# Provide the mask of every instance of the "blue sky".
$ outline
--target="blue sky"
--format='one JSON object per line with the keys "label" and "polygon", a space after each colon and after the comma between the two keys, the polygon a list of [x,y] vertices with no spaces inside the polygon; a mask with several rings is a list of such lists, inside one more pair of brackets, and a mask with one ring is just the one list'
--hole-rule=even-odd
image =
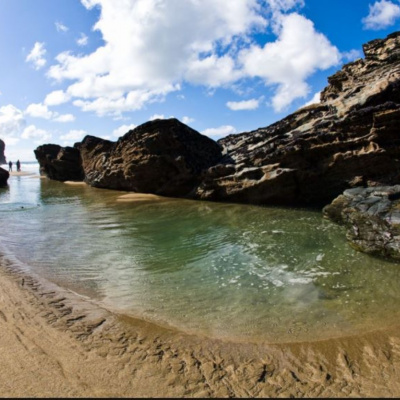
{"label": "blue sky", "polygon": [[271,124],[309,102],[318,99],[318,93],[327,85],[327,78],[344,64],[362,56],[362,44],[376,38],[384,38],[388,34],[399,29],[400,15],[400,0],[200,0],[0,0],[0,138],[6,142],[6,156],[8,160],[35,160],[33,150],[40,144],[55,143],[65,146],[81,140],[87,134],[115,140],[131,128],[152,119],[175,117],[214,139],[230,134],[256,129]]}

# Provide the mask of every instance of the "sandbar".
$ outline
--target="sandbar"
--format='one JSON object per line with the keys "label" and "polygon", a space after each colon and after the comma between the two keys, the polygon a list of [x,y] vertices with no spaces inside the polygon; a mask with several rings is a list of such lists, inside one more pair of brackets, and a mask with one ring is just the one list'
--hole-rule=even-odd
{"label": "sandbar", "polygon": [[400,397],[400,330],[398,324],[389,329],[379,330],[361,335],[315,342],[279,344],[259,343],[237,343],[189,334],[110,312],[91,300],[21,270],[10,258],[0,255],[0,385],[2,397],[247,397]]}

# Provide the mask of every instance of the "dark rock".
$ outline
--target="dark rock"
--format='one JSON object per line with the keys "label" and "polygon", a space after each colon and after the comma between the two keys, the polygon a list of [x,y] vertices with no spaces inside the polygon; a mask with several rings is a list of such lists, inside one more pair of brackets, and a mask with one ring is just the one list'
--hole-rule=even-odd
{"label": "dark rock", "polygon": [[168,196],[187,196],[199,183],[199,179],[202,171],[216,163],[222,157],[220,146],[207,137],[202,135],[175,119],[157,120],[146,123],[127,133],[115,143],[89,136],[77,145],[81,153],[83,167],[85,174],[85,181],[89,184],[96,187],[151,193]]}
{"label": "dark rock", "polygon": [[347,190],[330,204],[323,209],[324,216],[335,222],[344,225],[347,229],[347,238],[352,246],[356,249],[369,254],[377,255],[396,259],[400,259],[400,185],[392,186],[364,188],[360,188]]}
{"label": "dark rock", "polygon": [[83,169],[81,163],[80,151],[76,148],[70,147],[62,147],[58,145],[50,144],[46,144],[37,148],[34,152],[40,166],[40,171],[41,175],[46,176],[51,179],[61,181],[82,181],[84,177]]}
{"label": "dark rock", "polygon": [[0,165],[2,164],[6,164],[5,151],[5,144],[1,139],[0,142]]}
{"label": "dark rock", "polygon": [[0,187],[4,187],[7,186],[7,182],[9,177],[9,173],[8,171],[3,169],[4,168],[0,168]]}

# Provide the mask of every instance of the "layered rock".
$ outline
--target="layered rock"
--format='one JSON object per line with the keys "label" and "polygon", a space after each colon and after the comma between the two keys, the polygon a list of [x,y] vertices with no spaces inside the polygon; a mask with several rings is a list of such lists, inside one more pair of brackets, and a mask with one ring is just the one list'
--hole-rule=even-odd
{"label": "layered rock", "polygon": [[6,170],[2,168],[0,168],[0,187],[4,187],[7,186],[7,182],[9,177],[9,172]]}
{"label": "layered rock", "polygon": [[81,163],[80,151],[76,148],[72,147],[63,147],[53,144],[47,144],[38,147],[34,152],[40,166],[40,174],[55,180],[62,181],[82,181],[84,178],[84,174]]}
{"label": "layered rock", "polygon": [[400,137],[398,129],[400,123],[400,33],[394,33],[384,40],[376,40],[364,46],[365,58],[346,65],[342,70],[329,78],[329,86],[321,93],[321,103],[309,106],[266,128],[262,128],[252,132],[229,136],[219,141],[224,150],[225,156],[222,164],[208,170],[196,192],[197,197],[204,199],[222,200],[255,203],[302,204],[317,204],[324,205],[348,188],[366,185],[367,186],[400,183]]}
{"label": "layered rock", "polygon": [[331,204],[325,207],[323,211],[325,216],[334,221],[347,227],[347,238],[352,246],[356,249],[364,252],[370,254],[400,259],[400,185],[385,187],[357,188],[346,190],[344,194],[335,199]]}
{"label": "layered rock", "polygon": [[189,196],[191,191],[198,185],[201,172],[217,162],[221,157],[221,150],[218,144],[175,119],[157,120],[146,123],[128,132],[115,143],[90,136],[86,137],[82,143],[76,145],[80,150],[85,179],[88,184],[97,187],[158,194],[168,196]]}
{"label": "layered rock", "polygon": [[0,138],[0,165],[2,164],[6,164],[5,151],[5,144]]}

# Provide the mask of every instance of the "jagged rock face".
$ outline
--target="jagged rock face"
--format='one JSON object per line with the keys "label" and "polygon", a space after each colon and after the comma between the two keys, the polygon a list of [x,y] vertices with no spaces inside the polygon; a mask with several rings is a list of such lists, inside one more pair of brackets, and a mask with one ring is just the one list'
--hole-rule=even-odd
{"label": "jagged rock face", "polygon": [[34,151],[36,158],[39,162],[41,175],[46,176],[51,179],[61,181],[81,181],[84,179],[84,175],[81,163],[80,153],[77,148],[69,147],[64,148],[58,145],[51,144],[47,144],[39,147]]}
{"label": "jagged rock face", "polygon": [[251,203],[304,204],[325,205],[348,188],[364,185],[400,184],[400,137],[398,128],[400,124],[400,33],[398,32],[383,40],[376,40],[363,46],[366,58],[346,65],[342,70],[329,78],[329,86],[321,93],[321,103],[303,108],[284,119],[266,128],[262,128],[252,132],[229,136],[219,141],[224,150],[225,157],[220,165],[210,168],[203,176],[202,184],[197,188],[195,196],[202,199],[222,200]]}
{"label": "jagged rock face", "polygon": [[0,168],[0,187],[4,187],[7,186],[7,182],[9,177],[9,172],[5,170],[2,168]]}
{"label": "jagged rock face", "polygon": [[356,249],[369,254],[400,259],[400,185],[384,187],[358,188],[347,190],[330,204],[323,209],[324,216],[344,226],[347,228],[347,238],[352,246]]}
{"label": "jagged rock face", "polygon": [[127,133],[115,143],[89,136],[85,138],[81,144],[77,145],[81,153],[82,163],[85,174],[85,181],[89,184],[96,187],[152,193],[168,196],[187,196],[198,185],[201,172],[221,159],[221,148],[212,140],[202,135],[175,119],[157,120],[146,123]]}
{"label": "jagged rock face", "polygon": [[4,164],[6,163],[5,152],[4,154],[5,150],[5,144],[1,139],[0,142],[0,164]]}

